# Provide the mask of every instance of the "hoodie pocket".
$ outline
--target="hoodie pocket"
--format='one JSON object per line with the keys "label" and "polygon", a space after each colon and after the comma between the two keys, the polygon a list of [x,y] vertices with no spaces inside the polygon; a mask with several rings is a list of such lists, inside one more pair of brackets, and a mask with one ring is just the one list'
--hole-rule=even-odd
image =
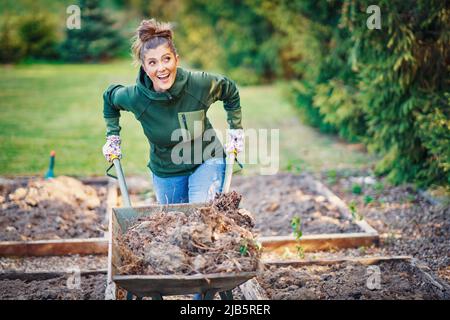
{"label": "hoodie pocket", "polygon": [[178,113],[178,117],[180,125],[180,128],[182,128],[183,141],[189,141],[201,137],[204,131],[205,114],[205,110],[199,110],[195,111],[187,112],[182,112]]}

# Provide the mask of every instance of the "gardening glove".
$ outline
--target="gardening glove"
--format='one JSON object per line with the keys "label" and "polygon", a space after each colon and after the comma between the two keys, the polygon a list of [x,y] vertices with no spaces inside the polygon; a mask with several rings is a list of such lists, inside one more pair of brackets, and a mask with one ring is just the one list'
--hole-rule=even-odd
{"label": "gardening glove", "polygon": [[242,129],[229,129],[228,131],[227,142],[225,145],[225,149],[227,153],[233,153],[237,154],[243,151],[244,145],[244,130]]}
{"label": "gardening glove", "polygon": [[112,162],[112,161],[114,157],[118,157],[120,160],[122,156],[120,147],[121,141],[120,136],[116,135],[109,135],[111,136],[107,136],[107,140],[105,144],[102,149],[103,153],[103,154],[108,162]]}

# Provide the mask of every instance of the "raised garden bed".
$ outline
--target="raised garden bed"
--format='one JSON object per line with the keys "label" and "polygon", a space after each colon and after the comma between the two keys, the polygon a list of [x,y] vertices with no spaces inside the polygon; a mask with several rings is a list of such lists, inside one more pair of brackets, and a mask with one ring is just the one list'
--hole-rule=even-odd
{"label": "raised garden bed", "polygon": [[[300,245],[304,252],[345,248],[352,248],[377,244],[379,239],[378,232],[363,220],[353,216],[345,203],[321,183],[308,174],[296,175],[284,173],[271,176],[262,176],[248,177],[238,176],[233,178],[232,189],[244,195],[242,203],[242,207],[249,209],[255,216],[256,224],[256,229],[262,235],[259,239],[266,253],[272,251],[282,254],[287,250],[296,251],[296,247]],[[292,233],[291,226],[291,220],[296,216],[300,217],[303,236],[300,241],[296,240]]]}
{"label": "raised garden bed", "polygon": [[[307,262],[303,261],[279,262],[273,262],[266,265],[266,270],[258,275],[257,280],[262,292],[270,299],[279,300],[289,299],[293,300],[306,299],[341,299],[346,300],[385,299],[450,299],[450,287],[431,274],[428,268],[420,264],[416,260],[404,257],[391,258],[387,257],[376,257],[378,258],[355,259],[339,259],[324,261]],[[380,285],[376,286],[369,278],[373,276],[377,269],[380,273]]]}
{"label": "raised garden bed", "polygon": [[0,224],[5,231],[0,234],[0,256],[36,256],[78,254],[103,254],[107,252],[107,241],[104,228],[108,223],[108,213],[117,202],[117,188],[114,181],[103,178],[94,178],[77,180],[69,177],[60,177],[49,182],[36,178],[2,179],[0,184],[2,213],[4,212],[0,218]]}

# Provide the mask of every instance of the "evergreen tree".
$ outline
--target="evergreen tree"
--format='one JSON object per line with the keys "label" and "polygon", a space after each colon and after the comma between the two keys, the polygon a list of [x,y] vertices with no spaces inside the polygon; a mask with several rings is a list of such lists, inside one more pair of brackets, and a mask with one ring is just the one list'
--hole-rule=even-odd
{"label": "evergreen tree", "polygon": [[124,42],[123,37],[114,26],[114,22],[107,15],[100,5],[100,0],[79,0],[79,4],[81,11],[81,29],[67,29],[67,35],[66,39],[61,46],[61,55],[64,60],[71,61],[95,61],[104,60],[116,56]]}

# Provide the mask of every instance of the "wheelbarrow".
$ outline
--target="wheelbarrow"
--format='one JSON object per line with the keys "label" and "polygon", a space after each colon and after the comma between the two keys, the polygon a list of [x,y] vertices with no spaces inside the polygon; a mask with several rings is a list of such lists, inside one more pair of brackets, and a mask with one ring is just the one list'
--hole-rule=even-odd
{"label": "wheelbarrow", "polygon": [[[138,217],[151,215],[156,212],[180,211],[186,213],[198,207],[205,206],[205,203],[185,204],[154,205],[137,207],[132,208],[126,183],[119,158],[115,158],[112,165],[107,170],[107,175],[118,179],[123,202],[123,208],[113,208],[109,221],[108,279],[105,294],[105,299],[116,299],[117,286],[127,291],[127,299],[149,297],[160,301],[164,296],[175,295],[183,295],[200,293],[202,299],[211,300],[218,292],[222,300],[233,300],[232,289],[251,279],[256,276],[256,272],[217,273],[210,274],[182,275],[118,275],[118,268],[122,265],[117,244],[117,236],[124,233]],[[235,154],[230,154],[227,159],[225,177],[222,191],[225,193],[229,191],[235,158]],[[110,175],[109,171],[114,166],[118,177]]]}

